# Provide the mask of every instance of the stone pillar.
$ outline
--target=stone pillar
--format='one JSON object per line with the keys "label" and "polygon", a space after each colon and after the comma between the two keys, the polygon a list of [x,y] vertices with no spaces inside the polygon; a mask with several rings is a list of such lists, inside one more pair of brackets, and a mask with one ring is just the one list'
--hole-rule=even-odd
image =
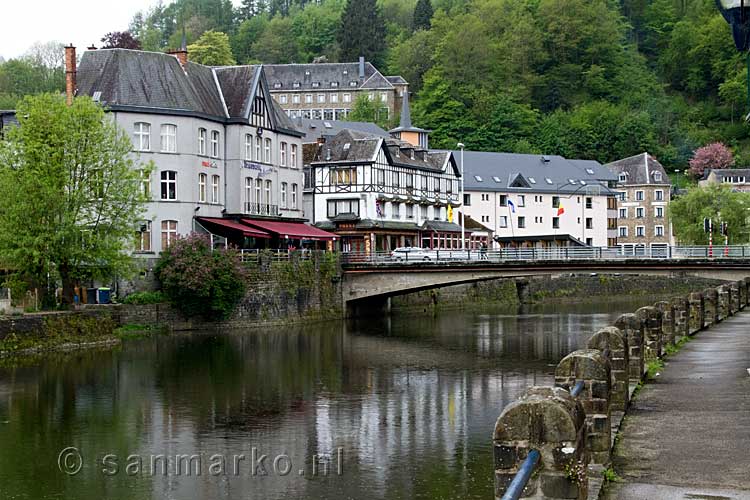
{"label": "stone pillar", "polygon": [[747,304],[748,300],[748,280],[749,279],[745,278],[738,281],[739,293],[740,306],[740,310],[744,309]]}
{"label": "stone pillar", "polygon": [[730,297],[729,306],[730,314],[733,315],[739,312],[741,300],[740,299],[740,286],[739,282],[733,282],[728,285],[730,290]]}
{"label": "stone pillar", "polygon": [[629,361],[629,379],[638,382],[642,379],[644,373],[643,348],[643,324],[635,314],[629,313],[620,316],[616,321],[614,326],[619,329],[626,340],[629,351],[628,355]]}
{"label": "stone pillar", "polygon": [[571,391],[578,381],[584,381],[583,389],[577,398],[582,403],[586,416],[586,446],[590,453],[590,463],[603,464],[609,461],[609,453],[611,445],[611,415],[610,411],[611,383],[611,370],[609,362],[602,352],[596,349],[574,351],[561,360],[555,371],[555,385]]}
{"label": "stone pillar", "polygon": [[[723,285],[713,289],[704,290],[703,295],[704,295],[705,311],[706,316],[710,315],[712,311],[709,301],[709,294],[715,290],[714,295],[710,300],[716,300],[715,311],[715,322],[721,321],[729,315],[729,289]],[[704,319],[708,325],[709,318]]]}
{"label": "stone pillar", "polygon": [[625,411],[629,403],[629,378],[628,374],[629,366],[629,355],[627,339],[617,327],[605,327],[596,332],[589,340],[587,346],[590,349],[598,349],[604,353],[608,353],[608,358],[611,370],[611,382],[610,411]]}
{"label": "stone pillar", "polygon": [[661,301],[654,304],[654,306],[662,313],[662,346],[663,350],[667,345],[674,345],[676,341],[675,338],[675,309],[671,302]]}
{"label": "stone pillar", "polygon": [[493,435],[495,482],[495,499],[501,498],[530,450],[535,449],[541,454],[540,463],[524,490],[524,498],[542,499],[546,498],[583,500],[587,498],[588,480],[585,474],[570,474],[578,470],[586,470],[588,459],[585,443],[585,413],[581,403],[577,401],[564,389],[547,387],[532,387],[517,401],[507,406],[497,420]]}
{"label": "stone pillar", "polygon": [[671,303],[674,307],[674,320],[675,342],[679,341],[681,337],[689,335],[689,304],[687,298],[683,297],[676,297],[671,300]]}
{"label": "stone pillar", "polygon": [[699,292],[694,292],[688,295],[689,311],[689,334],[692,335],[699,331],[703,328],[704,316],[704,305],[703,294]]}
{"label": "stone pillar", "polygon": [[721,302],[720,297],[720,290],[717,288],[707,288],[701,292],[704,300],[703,312],[704,310],[703,326],[708,327],[722,320],[724,316],[722,316],[720,306]]}
{"label": "stone pillar", "polygon": [[652,361],[661,357],[662,351],[662,314],[658,309],[652,306],[647,306],[636,310],[636,315],[642,322],[644,326],[644,362]]}

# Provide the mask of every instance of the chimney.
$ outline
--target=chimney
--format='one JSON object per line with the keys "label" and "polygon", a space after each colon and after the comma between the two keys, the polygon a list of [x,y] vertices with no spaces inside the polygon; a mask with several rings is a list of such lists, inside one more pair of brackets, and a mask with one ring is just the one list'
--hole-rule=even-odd
{"label": "chimney", "polygon": [[75,96],[77,90],[76,81],[76,48],[71,44],[65,47],[65,58],[64,56],[66,79],[66,101],[68,106],[72,105],[74,96]]}
{"label": "chimney", "polygon": [[364,79],[365,75],[365,60],[364,56],[360,56],[359,59],[359,77],[360,79]]}
{"label": "chimney", "polygon": [[93,44],[86,49],[92,51],[94,50],[97,50],[97,47]]}
{"label": "chimney", "polygon": [[181,64],[182,67],[186,72],[186,68],[188,60],[188,52],[185,33],[183,28],[182,43],[180,49],[176,50],[168,51],[168,54],[175,56]]}

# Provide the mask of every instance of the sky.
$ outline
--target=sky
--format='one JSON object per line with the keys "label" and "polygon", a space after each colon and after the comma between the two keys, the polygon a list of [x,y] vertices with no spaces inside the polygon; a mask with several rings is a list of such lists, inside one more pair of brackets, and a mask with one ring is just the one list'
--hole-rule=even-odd
{"label": "sky", "polygon": [[[3,23],[0,29],[0,56],[7,60],[24,54],[30,46],[37,42],[57,41],[65,44],[72,43],[81,50],[93,44],[100,46],[102,35],[112,31],[124,31],[135,13],[156,4],[156,0],[4,0],[1,7]],[[172,2],[164,0],[165,5]]]}

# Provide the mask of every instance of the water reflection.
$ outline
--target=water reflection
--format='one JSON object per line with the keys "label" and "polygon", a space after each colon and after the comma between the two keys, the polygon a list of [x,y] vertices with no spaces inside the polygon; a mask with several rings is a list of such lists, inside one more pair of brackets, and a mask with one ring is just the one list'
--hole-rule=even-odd
{"label": "water reflection", "polygon": [[[184,499],[379,498],[489,498],[492,491],[490,435],[499,411],[530,385],[549,383],[557,360],[582,345],[590,333],[640,304],[630,303],[593,310],[531,310],[522,314],[453,312],[434,316],[401,316],[378,321],[342,322],[232,334],[205,333],[128,341],[119,349],[49,359],[37,366],[0,370],[0,498],[26,499],[66,498],[89,499],[174,498]],[[161,454],[169,459],[181,454],[200,454],[202,476],[176,474],[172,465],[164,476],[158,464],[152,472],[151,456]],[[83,454],[84,466],[78,476],[65,476],[56,467],[59,450],[75,445]],[[318,477],[311,477],[313,455],[332,454],[330,463],[318,463]],[[128,456],[135,454],[143,459],[135,476],[127,475]],[[268,457],[262,464],[268,475],[252,475],[261,471],[252,460],[253,450]],[[285,453],[291,466],[288,476],[279,476],[287,467],[286,459],[279,461],[280,470],[274,471],[273,458]],[[106,454],[116,455],[117,474],[110,463],[101,463]],[[208,469],[218,458],[226,460],[222,471]],[[343,450],[343,471],[337,461],[339,449]],[[329,467],[327,476],[322,476],[323,464]]]}

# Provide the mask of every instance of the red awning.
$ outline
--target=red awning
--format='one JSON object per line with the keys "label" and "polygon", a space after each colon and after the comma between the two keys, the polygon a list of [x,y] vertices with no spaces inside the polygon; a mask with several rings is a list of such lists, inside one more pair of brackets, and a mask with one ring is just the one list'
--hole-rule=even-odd
{"label": "red awning", "polygon": [[201,217],[196,218],[201,224],[205,225],[207,229],[211,231],[216,230],[218,234],[223,236],[228,232],[236,234],[239,232],[242,236],[265,239],[270,239],[271,235],[266,232],[253,228],[230,219]]}
{"label": "red awning", "polygon": [[337,235],[300,222],[288,222],[242,219],[243,223],[261,230],[277,234],[282,238],[325,241],[337,239]]}

